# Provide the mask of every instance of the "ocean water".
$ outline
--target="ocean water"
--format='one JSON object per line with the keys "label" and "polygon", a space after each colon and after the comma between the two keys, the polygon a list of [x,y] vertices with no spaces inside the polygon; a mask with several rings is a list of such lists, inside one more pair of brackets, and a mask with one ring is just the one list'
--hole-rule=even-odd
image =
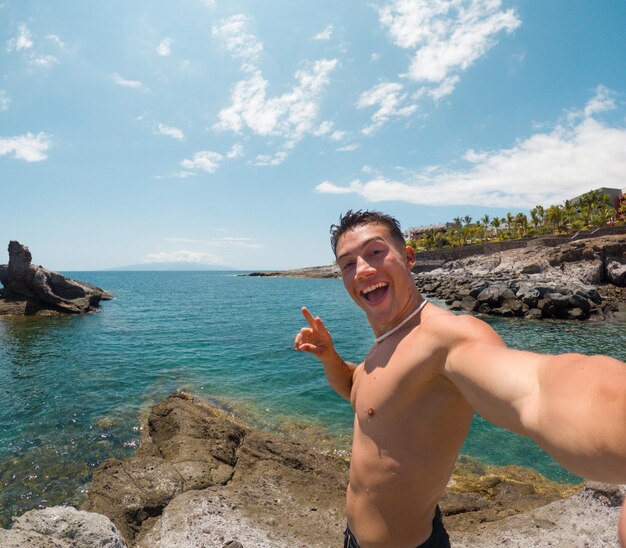
{"label": "ocean water", "polygon": [[[351,442],[352,414],[350,406],[329,388],[316,359],[292,349],[294,335],[304,323],[299,308],[304,305],[325,320],[340,353],[348,360],[361,361],[374,339],[363,314],[347,297],[339,280],[240,277],[230,272],[79,272],[65,274],[107,289],[116,299],[103,303],[100,312],[80,317],[36,318],[0,318],[0,525],[6,527],[11,518],[29,509],[62,503],[81,504],[93,470],[106,458],[130,456],[139,443],[139,421],[153,405],[175,390],[183,389],[216,402],[257,427],[304,436],[321,447],[347,451]],[[606,353],[626,361],[626,320],[622,318],[602,323],[532,322],[486,318],[510,346],[542,352]],[[549,477],[564,482],[578,481],[530,441],[502,430],[476,417],[463,452],[491,464],[518,464],[534,468]]]}

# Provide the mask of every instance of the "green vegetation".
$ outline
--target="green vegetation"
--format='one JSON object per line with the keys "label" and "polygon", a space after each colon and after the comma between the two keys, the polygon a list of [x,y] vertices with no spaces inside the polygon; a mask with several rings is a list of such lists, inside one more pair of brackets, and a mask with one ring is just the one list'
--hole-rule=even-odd
{"label": "green vegetation", "polygon": [[509,212],[502,218],[490,218],[488,214],[473,222],[472,216],[457,217],[447,224],[445,229],[430,229],[423,232],[417,238],[407,241],[416,251],[463,246],[471,244],[556,234],[574,233],[583,230],[592,230],[599,227],[622,225],[626,224],[626,202],[616,211],[609,196],[598,190],[594,190],[583,195],[574,203],[568,199],[561,205],[552,205],[546,209],[541,204],[532,209],[529,216],[521,212],[514,214]]}

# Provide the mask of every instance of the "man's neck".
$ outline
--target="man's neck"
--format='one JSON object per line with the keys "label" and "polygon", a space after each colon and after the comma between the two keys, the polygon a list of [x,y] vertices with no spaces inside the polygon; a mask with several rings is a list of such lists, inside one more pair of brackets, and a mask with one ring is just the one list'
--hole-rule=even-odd
{"label": "man's neck", "polygon": [[416,291],[407,302],[407,303],[402,309],[401,313],[395,318],[387,324],[379,324],[374,320],[368,317],[368,320],[376,338],[383,337],[399,326],[409,318],[423,302],[424,298]]}

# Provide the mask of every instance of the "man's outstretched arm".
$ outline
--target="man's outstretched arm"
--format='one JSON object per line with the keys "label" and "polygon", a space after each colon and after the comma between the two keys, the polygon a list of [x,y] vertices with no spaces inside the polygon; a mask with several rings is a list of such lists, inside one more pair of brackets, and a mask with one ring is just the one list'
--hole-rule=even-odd
{"label": "man's outstretched arm", "polygon": [[330,385],[338,394],[346,399],[350,400],[352,384],[352,377],[357,365],[344,361],[335,349],[330,334],[319,317],[314,318],[305,306],[301,310],[309,326],[301,329],[295,338],[294,348],[299,351],[303,351],[312,354],[323,363],[325,374]]}
{"label": "man's outstretched arm", "polygon": [[494,423],[531,438],[562,465],[574,473],[589,479],[614,483],[626,483],[626,364],[612,357],[575,354],[546,355],[509,349],[491,337],[489,326],[473,318],[463,319],[462,331],[466,334],[450,346],[443,373],[450,379],[479,414]]}

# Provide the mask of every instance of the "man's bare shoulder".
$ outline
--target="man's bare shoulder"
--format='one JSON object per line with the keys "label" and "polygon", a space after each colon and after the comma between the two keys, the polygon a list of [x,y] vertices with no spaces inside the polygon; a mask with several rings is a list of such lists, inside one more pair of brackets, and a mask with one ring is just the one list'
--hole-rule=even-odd
{"label": "man's bare shoulder", "polygon": [[502,344],[501,338],[487,323],[478,318],[467,314],[457,315],[431,304],[422,318],[419,330],[422,337],[428,336],[436,346],[449,349],[453,348],[457,345],[473,342],[481,342],[493,344]]}

